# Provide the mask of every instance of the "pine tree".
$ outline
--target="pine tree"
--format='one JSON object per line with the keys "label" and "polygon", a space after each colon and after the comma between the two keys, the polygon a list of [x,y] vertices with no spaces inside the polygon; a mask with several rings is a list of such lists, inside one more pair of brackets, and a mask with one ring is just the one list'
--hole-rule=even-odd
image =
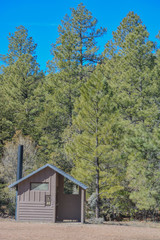
{"label": "pine tree", "polygon": [[[84,85],[81,89],[81,94],[80,98],[76,101],[75,105],[73,126],[71,128],[68,134],[68,139],[66,139],[66,150],[69,158],[71,158],[73,162],[72,174],[81,181],[85,182],[89,187],[89,191],[91,195],[95,191],[96,199],[96,205],[95,214],[97,218],[100,216],[100,193],[105,192],[106,178],[107,178],[106,173],[107,165],[114,165],[110,158],[116,159],[116,136],[113,141],[113,135],[115,124],[116,115],[113,114],[113,108],[110,104],[111,93],[110,93],[100,65],[94,72],[89,79]],[[113,145],[115,144],[115,150]]]}
{"label": "pine tree", "polygon": [[79,89],[82,84],[85,80],[84,80],[89,74],[93,70],[94,64],[100,61],[100,56],[97,54],[98,50],[96,39],[106,33],[106,29],[104,28],[96,29],[97,19],[92,16],[91,12],[88,11],[83,4],[79,4],[77,9],[71,9],[71,17],[66,15],[58,29],[59,33],[59,37],[54,45],[53,43],[51,52],[53,56],[53,60],[49,64],[50,69],[53,71],[52,68],[57,74],[55,75],[51,74],[49,78],[53,81],[53,86],[55,89],[54,95],[54,99],[58,105],[59,105],[65,109],[66,113],[65,119],[68,119],[68,122],[63,124],[65,127],[67,123],[71,125],[72,123],[72,114],[73,106],[75,98],[79,96]]}
{"label": "pine tree", "polygon": [[[106,48],[106,76],[110,82],[110,85],[114,93],[113,99],[115,102],[124,121],[126,121],[125,150],[125,154],[128,161],[127,173],[126,180],[129,181],[128,190],[130,192],[130,199],[136,204],[137,208],[142,209],[142,207],[147,210],[155,205],[155,198],[152,178],[154,173],[156,173],[156,167],[158,163],[158,140],[156,132],[158,131],[156,125],[158,114],[158,108],[155,99],[158,87],[152,72],[155,65],[155,57],[154,55],[155,43],[149,41],[149,34],[138,15],[130,12],[122,21],[116,32],[113,33],[113,40],[107,43]],[[152,196],[149,204],[148,196]]]}
{"label": "pine tree", "polygon": [[[144,121],[146,111],[148,112],[150,107],[150,113],[154,108],[156,112],[156,107],[152,97],[155,91],[156,87],[151,78],[150,73],[153,67],[154,63],[154,57],[153,53],[154,47],[154,43],[148,40],[149,35],[145,27],[138,16],[131,11],[123,20],[117,30],[113,35],[113,42],[112,40],[113,47],[108,49],[108,48],[112,43],[108,43],[106,47],[107,55],[112,48],[117,49],[117,54],[113,54],[113,58],[106,64],[106,75],[109,71],[111,76],[112,74],[112,85],[116,92],[115,97],[119,107],[121,108],[123,112],[124,118],[129,120],[133,123]],[[113,73],[112,68],[114,64]],[[110,69],[107,69],[108,65]]]}
{"label": "pine tree", "polygon": [[2,60],[7,64],[10,65],[16,62],[21,56],[26,54],[31,55],[35,61],[36,56],[35,55],[35,50],[37,46],[38,45],[34,43],[33,38],[28,36],[28,31],[24,26],[20,25],[19,27],[16,27],[16,30],[14,34],[10,33],[9,32],[8,42],[9,40],[8,53],[5,55],[0,55]]}
{"label": "pine tree", "polygon": [[54,45],[53,43],[51,52],[53,56],[53,60],[50,62],[49,66],[54,68],[59,71],[64,69],[66,70],[72,66],[72,71],[74,67],[75,68],[79,68],[77,72],[81,80],[87,74],[82,72],[91,71],[91,68],[83,68],[92,65],[102,60],[101,59],[98,53],[99,48],[97,47],[97,43],[96,39],[102,36],[106,33],[106,28],[101,27],[97,30],[97,23],[98,23],[97,19],[93,17],[91,12],[87,10],[82,3],[78,5],[77,9],[71,8],[71,18],[67,14],[63,19],[61,24],[58,29],[59,33],[59,37]]}
{"label": "pine tree", "polygon": [[14,112],[13,108],[10,107],[8,103],[8,99],[3,88],[3,83],[1,75],[0,78],[0,113],[1,111],[0,118],[0,160],[3,154],[3,150],[4,142],[5,141],[9,139],[13,136],[14,130],[13,119],[12,115]]}
{"label": "pine tree", "polygon": [[34,92],[38,85],[41,81],[43,74],[39,69],[39,67],[36,61],[36,57],[35,52],[36,44],[34,44],[33,39],[28,36],[28,32],[23,26],[19,26],[14,34],[10,34],[9,39],[8,37],[9,43],[9,48],[7,56],[3,56],[3,58],[7,64],[7,66],[3,66],[2,71],[1,77],[2,81],[2,88],[7,100],[9,106],[12,111],[12,122],[16,129],[21,129],[24,134],[28,134],[32,133],[33,129],[34,121],[34,117],[37,113],[37,106],[35,105],[34,98],[35,100]]}
{"label": "pine tree", "polygon": [[[63,151],[63,138],[62,136],[65,128],[72,125],[72,115],[75,100],[79,97],[81,85],[85,82],[88,76],[93,69],[96,62],[100,60],[98,53],[98,49],[96,41],[96,38],[101,37],[107,30],[102,28],[96,30],[97,21],[82,3],[75,9],[71,9],[71,16],[65,16],[61,24],[58,28],[59,36],[55,44],[52,45],[51,54],[52,52],[53,57],[52,61],[48,62],[48,66],[50,71],[46,78],[45,87],[46,91],[46,105],[39,119],[41,122],[39,126],[41,133],[43,132],[41,139],[42,148],[45,152],[46,145],[50,144],[50,149],[47,154],[49,159],[53,158],[54,164],[57,160],[57,155],[59,155],[58,165],[66,157]],[[56,160],[54,157],[56,154]]]}

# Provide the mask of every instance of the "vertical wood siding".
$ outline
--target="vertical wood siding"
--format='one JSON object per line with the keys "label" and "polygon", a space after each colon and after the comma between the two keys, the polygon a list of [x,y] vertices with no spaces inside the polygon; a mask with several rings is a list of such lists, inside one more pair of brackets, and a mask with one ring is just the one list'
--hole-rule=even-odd
{"label": "vertical wood siding", "polygon": [[[55,216],[56,194],[56,172],[49,168],[46,168],[32,176],[24,181],[18,185],[18,192],[17,215],[17,219],[20,221],[55,221]],[[49,187],[48,191],[44,191],[30,190],[30,186],[31,182],[45,182],[49,183]],[[47,195],[51,195],[51,206],[45,206],[45,196]]]}

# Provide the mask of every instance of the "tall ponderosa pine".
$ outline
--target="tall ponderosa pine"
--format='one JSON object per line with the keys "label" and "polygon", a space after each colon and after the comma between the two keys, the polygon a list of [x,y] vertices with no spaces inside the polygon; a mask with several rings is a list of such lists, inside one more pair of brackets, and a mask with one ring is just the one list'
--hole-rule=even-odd
{"label": "tall ponderosa pine", "polygon": [[0,76],[0,114],[1,112],[0,117],[0,158],[2,157],[4,142],[5,141],[9,139],[13,136],[14,131],[13,118],[14,109],[8,104],[8,99],[3,88],[3,82],[1,74]]}
{"label": "tall ponderosa pine", "polygon": [[[98,48],[96,39],[102,36],[106,33],[106,28],[101,27],[97,30],[97,19],[93,17],[91,12],[87,10],[82,3],[78,5],[77,9],[71,8],[71,18],[67,14],[63,19],[61,24],[58,29],[59,33],[59,37],[54,45],[53,43],[51,52],[53,56],[53,60],[50,62],[49,66],[55,68],[55,70],[61,71],[72,65],[72,68],[78,67],[78,70],[80,78],[84,77],[86,73],[84,75],[83,73],[85,65],[86,67],[94,64],[102,60],[101,59],[98,53],[99,48]],[[91,68],[86,68],[85,71],[86,72],[91,70]]]}
{"label": "tall ponderosa pine", "polygon": [[[116,165],[115,161],[117,153],[116,133],[114,137],[113,136],[114,128],[116,128],[115,120],[116,116],[113,110],[113,107],[110,102],[111,94],[109,91],[101,66],[99,66],[94,72],[91,76],[89,80],[84,85],[81,89],[81,94],[80,98],[76,101],[75,105],[73,126],[72,126],[68,135],[68,140],[66,137],[66,150],[69,158],[73,160],[73,165],[72,174],[81,181],[85,182],[89,187],[89,191],[91,195],[95,191],[96,199],[96,209],[95,209],[97,219],[100,215],[100,193],[104,195],[106,186],[107,174],[109,175],[109,167],[106,166]],[[114,158],[114,163],[110,160]]]}
{"label": "tall ponderosa pine", "polygon": [[66,15],[58,29],[59,33],[59,37],[54,45],[53,43],[51,52],[53,56],[53,60],[50,62],[49,67],[54,68],[57,74],[49,77],[53,80],[53,86],[55,89],[54,98],[56,102],[57,106],[64,109],[65,113],[65,118],[68,121],[63,124],[65,127],[67,123],[71,124],[72,120],[72,115],[73,105],[76,97],[79,96],[79,89],[81,85],[84,80],[89,74],[93,69],[94,64],[100,61],[100,56],[97,54],[98,50],[96,39],[106,33],[106,29],[104,28],[97,29],[97,19],[94,18],[91,13],[87,10],[83,4],[79,4],[77,9],[71,9],[72,12],[70,17]]}
{"label": "tall ponderosa pine", "polygon": [[36,58],[35,54],[35,50],[37,46],[38,45],[34,43],[33,38],[28,36],[28,31],[25,27],[21,25],[22,26],[17,27],[15,32],[14,34],[10,33],[9,32],[8,42],[9,40],[8,53],[5,55],[1,55],[1,59],[7,64],[9,65],[13,64],[23,55],[27,54],[32,56],[34,60]]}
{"label": "tall ponderosa pine", "polygon": [[[53,143],[52,145],[55,149],[59,148],[59,152],[63,144],[62,135],[65,128],[72,125],[72,114],[75,100],[80,94],[79,90],[82,84],[93,69],[94,68],[94,64],[100,60],[98,53],[98,49],[96,39],[102,36],[107,30],[102,28],[96,29],[97,21],[82,3],[75,9],[71,9],[72,12],[70,17],[66,15],[62,21],[61,25],[58,28],[59,36],[55,44],[52,45],[51,52],[54,58],[48,64],[51,73],[46,78],[46,104],[44,113],[39,117],[42,121],[44,118],[44,125],[41,120],[42,130],[43,134],[41,143]],[[47,123],[47,128],[42,127]],[[53,156],[58,153],[52,153],[49,151]]]}
{"label": "tall ponderosa pine", "polygon": [[[152,74],[155,63],[155,57],[153,53],[155,44],[149,40],[149,35],[145,27],[139,17],[131,11],[122,21],[116,32],[113,33],[113,40],[107,43],[106,48],[106,75],[110,82],[114,95],[113,99],[117,105],[122,117],[126,122],[126,131],[125,152],[128,159],[127,176],[129,184],[130,197],[139,209],[149,209],[154,206],[156,196],[154,194],[153,180],[154,178],[152,173],[155,173],[159,161],[158,158],[158,138],[156,125],[156,121],[158,114],[157,102],[154,100],[157,93],[157,83]],[[150,201],[147,200],[150,195]]]}
{"label": "tall ponderosa pine", "polygon": [[41,80],[43,76],[39,69],[39,67],[36,61],[36,57],[35,53],[36,45],[34,43],[32,38],[28,36],[28,31],[23,26],[19,26],[14,34],[10,34],[9,39],[8,37],[9,42],[8,53],[6,56],[3,56],[3,60],[8,64],[2,68],[2,72],[1,76],[2,82],[2,88],[5,95],[7,99],[8,104],[12,113],[12,121],[16,129],[21,129],[24,134],[32,134],[33,130],[34,121],[34,117],[37,112],[37,107],[34,101],[35,95],[34,97],[34,92]]}

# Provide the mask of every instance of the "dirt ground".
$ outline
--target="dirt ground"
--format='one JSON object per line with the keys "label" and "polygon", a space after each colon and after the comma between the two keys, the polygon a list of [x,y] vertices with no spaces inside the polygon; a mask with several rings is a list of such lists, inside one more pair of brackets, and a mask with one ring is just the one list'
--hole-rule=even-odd
{"label": "dirt ground", "polygon": [[135,223],[108,223],[101,225],[88,224],[72,223],[55,223],[57,224],[49,223],[33,223],[17,222],[14,220],[4,220],[0,219],[0,240],[83,240],[81,239],[88,240],[147,240],[160,240],[160,225],[147,224]]}

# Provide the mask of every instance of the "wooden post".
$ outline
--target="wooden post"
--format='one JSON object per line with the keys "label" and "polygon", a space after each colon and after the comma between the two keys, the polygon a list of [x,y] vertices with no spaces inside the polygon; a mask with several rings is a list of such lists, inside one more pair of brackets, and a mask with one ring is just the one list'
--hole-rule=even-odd
{"label": "wooden post", "polygon": [[55,172],[53,176],[53,183],[52,187],[53,191],[53,223],[57,222],[56,221],[56,177],[57,173]]}
{"label": "wooden post", "polygon": [[85,221],[85,208],[84,210],[85,206],[85,190],[81,188],[81,223],[83,224]]}
{"label": "wooden post", "polygon": [[17,220],[18,222],[19,216],[19,201],[18,190],[18,186],[16,186],[16,203],[15,216],[15,220]]}

